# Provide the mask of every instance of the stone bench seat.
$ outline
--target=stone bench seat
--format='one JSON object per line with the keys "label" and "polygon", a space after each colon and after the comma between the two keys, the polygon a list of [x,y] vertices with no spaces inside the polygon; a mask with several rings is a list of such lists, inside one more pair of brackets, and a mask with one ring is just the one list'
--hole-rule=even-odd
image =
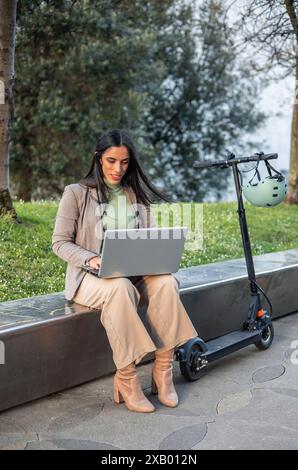
{"label": "stone bench seat", "polygon": [[[112,354],[105,331],[100,322],[100,312],[75,303],[66,301],[63,292],[0,303],[0,411],[103,376],[113,372],[115,368],[112,358]],[[188,268],[180,269],[176,275],[180,282],[180,293],[181,299],[194,325],[202,338],[206,341],[240,328],[245,320],[249,302],[249,288],[245,260],[237,259]],[[260,285],[270,299],[273,306],[273,319],[298,311],[298,248],[282,252],[271,253],[254,257],[256,274]],[[148,355],[144,360],[150,360],[153,356]]]}

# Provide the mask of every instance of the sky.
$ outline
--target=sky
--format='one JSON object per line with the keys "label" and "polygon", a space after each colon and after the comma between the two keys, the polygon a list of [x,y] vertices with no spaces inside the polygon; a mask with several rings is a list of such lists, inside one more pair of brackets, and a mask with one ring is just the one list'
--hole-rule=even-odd
{"label": "sky", "polygon": [[[264,145],[261,149],[257,148],[255,152],[262,151],[265,153],[278,153],[278,159],[269,161],[276,170],[289,170],[290,154],[290,141],[291,127],[292,111],[294,100],[294,95],[295,81],[293,77],[288,78],[272,84],[263,91],[260,105],[261,109],[271,116],[266,122],[265,126],[259,129],[259,131],[253,135],[250,135],[250,141],[254,137],[260,141],[264,141]],[[231,201],[235,201],[235,189],[232,176],[231,174],[231,183],[228,191],[222,195],[222,200]],[[267,172],[264,163],[259,166],[261,177],[267,176]],[[244,182],[252,177],[254,172],[250,172],[243,175]]]}
{"label": "sky", "polygon": [[269,153],[278,153],[278,158],[276,167],[280,169],[289,169],[290,153],[290,137],[291,129],[292,111],[294,100],[295,81],[293,76],[288,78],[272,84],[263,91],[262,98],[260,105],[263,110],[272,116],[267,121],[265,127],[260,130],[257,136],[265,140],[266,146],[267,147],[262,150]]}

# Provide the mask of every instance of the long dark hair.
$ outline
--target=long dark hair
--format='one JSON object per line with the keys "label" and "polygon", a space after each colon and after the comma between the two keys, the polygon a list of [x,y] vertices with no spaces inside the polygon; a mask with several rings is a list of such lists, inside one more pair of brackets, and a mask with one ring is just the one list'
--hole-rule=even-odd
{"label": "long dark hair", "polygon": [[108,203],[111,196],[108,186],[104,183],[104,176],[100,162],[101,155],[109,148],[115,146],[119,147],[123,145],[127,147],[130,156],[129,165],[121,181],[121,185],[131,187],[136,194],[137,202],[148,206],[153,203],[157,203],[156,198],[163,200],[171,203],[171,199],[165,194],[156,188],[150,183],[148,178],[140,166],[138,153],[135,146],[132,138],[128,131],[124,129],[115,129],[104,132],[100,137],[97,142],[90,169],[85,177],[78,182],[89,187],[98,188],[102,198],[101,202]]}

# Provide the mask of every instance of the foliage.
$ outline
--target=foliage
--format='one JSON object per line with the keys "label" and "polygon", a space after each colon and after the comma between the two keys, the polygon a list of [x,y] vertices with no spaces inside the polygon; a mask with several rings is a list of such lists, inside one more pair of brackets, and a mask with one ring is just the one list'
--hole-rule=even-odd
{"label": "foliage", "polygon": [[193,172],[192,161],[204,157],[213,158],[223,152],[227,145],[238,143],[244,133],[253,132],[265,117],[254,108],[260,88],[247,69],[239,68],[233,48],[233,31],[226,26],[222,0],[206,1],[197,13],[194,4],[184,0],[157,0],[128,2],[119,0],[59,0],[24,0],[18,2],[16,55],[15,112],[11,151],[11,173],[14,192],[25,201],[61,194],[64,185],[77,180],[87,173],[98,134],[107,128],[129,128],[136,140],[143,165],[159,185],[164,185],[177,198],[201,200],[210,190],[218,194],[225,185],[225,177],[218,179],[213,173]]}

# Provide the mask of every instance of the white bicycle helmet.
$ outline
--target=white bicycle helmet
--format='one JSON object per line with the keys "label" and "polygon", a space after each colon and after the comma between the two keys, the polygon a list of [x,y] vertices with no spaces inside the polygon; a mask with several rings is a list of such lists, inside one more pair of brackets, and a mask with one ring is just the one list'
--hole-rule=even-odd
{"label": "white bicycle helmet", "polygon": [[[277,205],[283,201],[287,193],[287,184],[284,176],[270,165],[268,161],[265,161],[266,166],[269,176],[261,179],[258,169],[259,161],[258,163],[254,175],[248,183],[242,186],[242,190],[245,197],[248,201],[254,205],[261,207],[269,207]],[[258,181],[255,183],[251,182],[257,174]],[[272,176],[272,170],[276,174]]]}

